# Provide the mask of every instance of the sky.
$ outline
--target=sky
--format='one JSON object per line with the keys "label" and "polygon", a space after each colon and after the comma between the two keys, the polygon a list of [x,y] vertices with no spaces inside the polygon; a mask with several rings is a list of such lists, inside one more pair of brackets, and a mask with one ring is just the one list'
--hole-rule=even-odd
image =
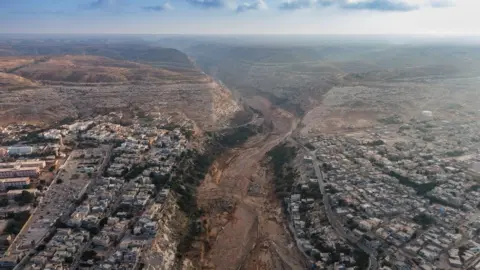
{"label": "sky", "polygon": [[242,34],[339,34],[372,35],[382,34],[421,35],[425,34],[441,36],[458,35],[480,35],[480,0],[0,0],[0,33],[68,33],[97,34],[101,33],[132,34],[227,34],[231,35]]}

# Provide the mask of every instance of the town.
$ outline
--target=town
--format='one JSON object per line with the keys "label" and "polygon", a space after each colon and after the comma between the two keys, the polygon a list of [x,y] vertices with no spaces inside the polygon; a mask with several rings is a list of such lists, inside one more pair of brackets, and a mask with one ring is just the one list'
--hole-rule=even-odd
{"label": "town", "polygon": [[[311,269],[480,269],[480,157],[478,152],[480,124],[469,119],[449,121],[434,117],[428,112],[422,112],[422,118],[403,123],[394,117],[373,128],[337,134],[325,134],[312,137],[293,136],[267,154],[272,157],[292,158],[287,167],[279,163],[283,172],[275,176],[277,196],[282,198],[290,229],[298,247],[312,263]],[[126,124],[119,122],[122,116],[112,113],[91,119],[62,124],[50,129],[35,131],[28,125],[11,125],[1,131],[5,146],[1,148],[0,179],[2,226],[2,256],[0,263],[2,269],[168,269],[175,264],[180,238],[175,236],[188,227],[179,210],[178,195],[185,187],[176,182],[177,168],[193,149],[191,138],[194,125],[189,121],[172,121],[171,117],[134,118]]]}
{"label": "town", "polygon": [[118,122],[122,115],[113,113],[85,121],[72,121],[47,130],[36,130],[28,124],[10,125],[0,131],[4,145],[12,145],[1,148],[0,179],[2,226],[2,250],[4,254],[0,259],[0,269],[140,269],[146,265],[156,265],[151,262],[157,260],[158,269],[169,269],[174,262],[178,243],[173,239],[167,241],[175,232],[174,220],[179,207],[174,194],[170,191],[177,167],[191,151],[189,139],[194,125],[189,121],[173,121],[171,116],[158,115],[146,118],[136,117],[127,124]]}
{"label": "town", "polygon": [[325,134],[320,136],[299,138],[295,144],[299,150],[294,161],[297,176],[291,186],[289,195],[284,197],[286,208],[299,248],[314,260],[315,269],[353,269],[360,266],[364,269],[480,269],[480,240],[479,236],[480,212],[480,156],[478,152],[480,126],[477,121],[466,118],[450,121],[434,117],[429,111],[421,113],[421,117],[407,122],[393,121],[368,129],[337,134]]}

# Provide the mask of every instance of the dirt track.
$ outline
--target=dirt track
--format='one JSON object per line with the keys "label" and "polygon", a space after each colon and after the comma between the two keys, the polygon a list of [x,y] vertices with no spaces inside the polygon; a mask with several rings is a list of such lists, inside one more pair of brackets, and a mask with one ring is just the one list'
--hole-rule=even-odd
{"label": "dirt track", "polygon": [[204,269],[305,269],[305,260],[297,249],[286,228],[280,205],[273,192],[270,176],[260,162],[268,151],[291,134],[292,130],[296,127],[296,120],[288,113],[277,108],[271,107],[268,101],[258,97],[250,101],[251,105],[263,112],[266,120],[271,120],[273,124],[273,132],[262,134],[252,138],[240,148],[230,151],[218,159],[198,191],[198,203],[207,213],[206,217],[210,224],[209,246],[206,250],[203,262]]}

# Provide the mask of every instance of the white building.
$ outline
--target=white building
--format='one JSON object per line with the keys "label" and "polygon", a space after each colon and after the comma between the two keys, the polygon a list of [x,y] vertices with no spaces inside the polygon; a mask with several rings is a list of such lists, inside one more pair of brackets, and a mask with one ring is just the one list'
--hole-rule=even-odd
{"label": "white building", "polygon": [[28,177],[21,177],[19,178],[10,178],[0,179],[0,190],[3,191],[9,188],[22,188],[25,186],[30,184],[30,178]]}
{"label": "white building", "polygon": [[8,155],[27,155],[33,153],[33,147],[27,146],[15,146],[11,147],[8,147],[7,149]]}
{"label": "white building", "polygon": [[0,178],[9,178],[28,177],[33,177],[38,176],[39,172],[40,174],[40,169],[37,167],[32,167],[28,168],[1,168],[0,171]]}

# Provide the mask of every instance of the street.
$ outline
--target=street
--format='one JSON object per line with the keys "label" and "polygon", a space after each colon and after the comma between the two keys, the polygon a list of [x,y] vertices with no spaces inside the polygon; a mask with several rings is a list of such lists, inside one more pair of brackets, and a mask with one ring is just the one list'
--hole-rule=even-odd
{"label": "street", "polygon": [[312,161],[314,169],[317,179],[320,191],[322,195],[324,205],[328,220],[330,224],[337,234],[339,236],[354,245],[361,250],[369,255],[369,263],[368,270],[375,270],[379,269],[377,258],[376,260],[377,252],[368,247],[356,239],[351,232],[346,232],[342,224],[334,213],[330,204],[329,197],[325,190],[325,184],[323,174],[320,168],[319,162],[316,156],[316,151],[311,151],[305,147],[305,146],[295,139],[291,137],[291,141],[296,144],[303,149],[307,153],[312,156]]}
{"label": "street", "polygon": [[368,269],[372,270],[376,270],[379,268],[377,259],[376,258],[376,251],[366,246],[360,242],[350,233],[345,232],[345,230],[342,224],[334,213],[330,204],[329,197],[325,190],[325,184],[323,174],[320,169],[319,161],[317,160],[315,150],[309,153],[312,155],[312,159],[316,176],[317,176],[319,188],[321,193],[323,197],[323,201],[329,223],[339,236],[345,239],[370,256]]}

